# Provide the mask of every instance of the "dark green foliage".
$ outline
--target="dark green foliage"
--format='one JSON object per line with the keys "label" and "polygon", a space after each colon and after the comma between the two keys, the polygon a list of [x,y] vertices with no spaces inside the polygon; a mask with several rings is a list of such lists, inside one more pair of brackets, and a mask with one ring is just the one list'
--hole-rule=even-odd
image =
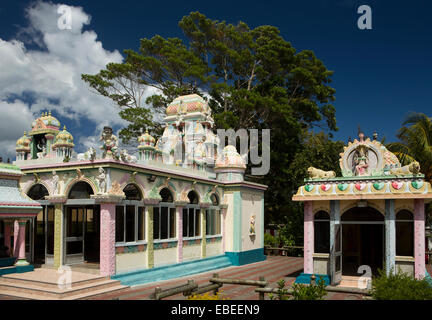
{"label": "dark green foliage", "polygon": [[269,294],[270,301],[271,300],[322,300],[327,294],[325,287],[326,287],[324,279],[321,277],[318,282],[311,285],[300,284],[295,282],[289,290],[286,286],[286,284],[284,279],[279,280],[277,283],[278,286],[276,296],[273,294]]}
{"label": "dark green foliage", "polygon": [[272,236],[271,234],[265,233],[264,236],[264,244],[265,246],[269,246],[274,247],[278,245],[276,237]]}
{"label": "dark green foliage", "polygon": [[292,294],[293,298],[293,300],[322,300],[327,294],[325,287],[326,287],[324,279],[320,277],[318,284],[306,285],[298,283],[293,284],[292,288],[293,290]]}
{"label": "dark green foliage", "polygon": [[377,300],[432,300],[432,288],[429,284],[426,279],[419,280],[414,278],[413,277],[401,272],[395,273],[397,274],[391,273],[388,277],[385,272],[386,271],[380,270],[378,277],[372,279],[372,297]]}
{"label": "dark green foliage", "polygon": [[[337,130],[335,115],[334,100],[335,89],[330,86],[333,71],[328,70],[323,63],[309,50],[298,51],[281,36],[277,27],[266,25],[251,29],[246,23],[229,24],[223,21],[212,20],[197,11],[181,18],[179,25],[185,35],[187,42],[177,38],[164,38],[157,35],[150,39],[141,39],[139,51],[125,50],[125,61],[119,64],[110,63],[96,75],[82,75],[82,79],[96,92],[113,100],[120,108],[120,116],[131,124],[119,132],[123,142],[131,142],[138,136],[141,129],[148,128],[157,136],[161,133],[161,124],[155,121],[155,114],[163,114],[168,103],[178,96],[193,93],[204,94],[210,105],[217,128],[271,129],[270,172],[264,177],[248,176],[248,180],[269,185],[265,196],[266,223],[288,223],[289,232],[295,232],[294,243],[302,239],[302,209],[301,205],[291,201],[293,193],[302,182],[306,168],[311,164],[321,168],[338,169],[338,160],[334,158],[339,146],[330,142],[331,131]],[[311,139],[308,132],[316,128],[328,130],[330,134]],[[302,143],[310,144],[306,150]],[[250,162],[246,174],[250,172]]]}
{"label": "dark green foliage", "polygon": [[[418,161],[420,165],[420,172],[424,174],[427,181],[432,183],[432,119],[422,113],[410,113],[403,122],[403,126],[398,133],[399,142],[391,143],[387,145],[387,148],[395,154],[399,159],[402,165],[410,164],[413,161]],[[426,208],[426,214],[427,224],[432,224],[432,205],[428,204]]]}

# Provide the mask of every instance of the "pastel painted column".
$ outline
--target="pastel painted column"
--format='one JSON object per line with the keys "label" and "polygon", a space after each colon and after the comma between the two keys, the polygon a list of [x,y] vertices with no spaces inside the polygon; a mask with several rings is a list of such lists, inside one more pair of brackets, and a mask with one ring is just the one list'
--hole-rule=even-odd
{"label": "pastel painted column", "polygon": [[11,243],[11,239],[13,222],[11,221],[7,221],[7,219],[4,223],[4,246],[8,248],[7,252],[10,256],[12,252]]}
{"label": "pastel painted column", "polygon": [[414,202],[414,244],[415,266],[415,278],[420,279],[425,277],[425,216],[424,212],[425,208],[424,203],[424,199],[415,199]]}
{"label": "pastel painted column", "polygon": [[225,204],[222,204],[221,206],[220,204],[222,223],[221,229],[222,241],[222,253],[225,253],[226,249],[226,239],[225,241],[226,235],[226,223],[227,207],[229,207]]}
{"label": "pastel painted column", "polygon": [[101,203],[100,206],[100,276],[110,276],[115,274],[116,265],[115,256],[115,217],[116,203]]}
{"label": "pastel painted column", "polygon": [[180,201],[176,201],[175,204],[176,208],[177,222],[177,238],[178,242],[177,247],[177,262],[182,262],[183,260],[183,207],[188,203],[186,202]]}
{"label": "pastel painted column", "polygon": [[306,274],[313,274],[313,264],[314,242],[314,227],[313,210],[313,206],[311,201],[305,201],[304,204],[304,271],[302,271]]}
{"label": "pastel painted column", "polygon": [[27,221],[25,220],[19,220],[18,223],[19,227],[17,241],[16,246],[17,244],[18,253],[17,262],[14,264],[17,266],[22,266],[29,265],[29,264],[26,260],[25,249],[25,245],[26,227]]}
{"label": "pastel painted column", "polygon": [[205,205],[201,204],[201,208],[200,212],[201,216],[201,230],[202,234],[201,251],[201,256],[202,258],[206,257],[206,208],[208,208],[208,205]]}
{"label": "pastel painted column", "polygon": [[238,253],[242,251],[242,200],[242,196],[240,191],[235,191],[233,194],[233,236],[232,234],[233,240],[233,251]]}
{"label": "pastel painted column", "polygon": [[54,267],[57,268],[61,267],[63,263],[62,258],[62,250],[63,242],[62,231],[63,211],[63,207],[62,203],[55,203],[54,216]]}
{"label": "pastel painted column", "polygon": [[145,210],[146,222],[147,229],[146,227],[146,236],[147,242],[146,259],[147,263],[146,267],[149,268],[153,268],[154,266],[154,242],[153,233],[154,219],[153,221],[154,213],[154,208],[153,206],[158,204],[160,200],[150,199],[144,199],[144,203],[146,204]]}
{"label": "pastel painted column", "polygon": [[14,230],[14,241],[13,252],[13,256],[16,258],[18,258],[19,250],[18,244],[19,232],[19,225],[18,220],[14,220],[13,224]]}
{"label": "pastel painted column", "polygon": [[386,199],[385,202],[385,258],[386,274],[395,273],[396,269],[395,268],[396,244],[395,233],[395,218],[394,199]]}
{"label": "pastel painted column", "polygon": [[339,200],[330,200],[330,272],[331,284],[334,285],[340,282],[339,276],[337,276],[336,269],[336,258],[337,258],[335,254],[337,249],[336,248],[336,232],[338,228],[340,228],[341,215],[340,212],[340,204]]}

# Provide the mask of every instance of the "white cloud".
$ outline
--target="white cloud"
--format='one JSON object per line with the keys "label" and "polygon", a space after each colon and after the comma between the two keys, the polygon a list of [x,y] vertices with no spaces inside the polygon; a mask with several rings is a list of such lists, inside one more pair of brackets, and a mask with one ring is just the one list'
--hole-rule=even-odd
{"label": "white cloud", "polygon": [[[58,26],[57,22],[60,16],[56,11],[61,4],[38,1],[25,11],[30,24],[23,32],[32,37],[33,41],[43,47],[39,49],[29,50],[22,41],[14,40],[6,41],[0,38],[0,142],[1,152],[6,152],[9,157],[13,157],[16,140],[22,135],[22,131],[29,128],[32,118],[40,113],[40,111],[49,109],[57,112],[60,116],[79,121],[85,118],[95,123],[95,127],[99,128],[102,124],[116,126],[123,126],[127,123],[118,116],[118,108],[109,100],[93,93],[81,79],[83,73],[94,74],[105,67],[108,62],[121,62],[123,58],[117,50],[113,51],[105,50],[94,31],[84,31],[83,27],[91,22],[91,17],[80,7],[71,7],[72,16],[72,30],[61,30]],[[30,94],[34,101],[30,106],[24,96]],[[76,140],[81,147],[89,144],[83,136],[84,141]]]}

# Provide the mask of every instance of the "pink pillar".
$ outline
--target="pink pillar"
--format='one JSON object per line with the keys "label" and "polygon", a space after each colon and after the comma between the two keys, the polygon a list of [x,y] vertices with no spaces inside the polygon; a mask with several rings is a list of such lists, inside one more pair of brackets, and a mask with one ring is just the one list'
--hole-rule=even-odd
{"label": "pink pillar", "polygon": [[17,258],[18,256],[18,242],[19,228],[19,224],[17,220],[16,220],[12,223],[14,223],[14,241],[13,252],[13,256]]}
{"label": "pink pillar", "polygon": [[415,266],[415,277],[418,279],[424,278],[425,274],[425,221],[424,210],[425,208],[424,203],[424,199],[415,199],[414,202],[414,244]]}
{"label": "pink pillar", "polygon": [[183,208],[182,206],[178,206],[176,207],[177,213],[177,236],[178,240],[177,251],[177,262],[182,262],[183,260]]}
{"label": "pink pillar", "polygon": [[5,245],[8,249],[8,253],[10,256],[12,252],[11,243],[11,237],[12,231],[11,233],[12,222],[6,221],[5,220],[4,227],[4,247]]}
{"label": "pink pillar", "polygon": [[115,274],[115,211],[116,205],[111,203],[101,203],[100,206],[100,273],[101,276],[110,276]]}
{"label": "pink pillar", "polygon": [[314,223],[312,205],[312,201],[305,201],[304,204],[304,270],[303,272],[307,274],[313,274],[313,264],[314,242]]}
{"label": "pink pillar", "polygon": [[17,261],[14,265],[21,265],[21,266],[30,264],[26,261],[25,250],[25,245],[26,227],[27,221],[25,220],[20,220],[18,223],[18,232],[16,237],[15,235],[15,239],[17,239],[16,243]]}

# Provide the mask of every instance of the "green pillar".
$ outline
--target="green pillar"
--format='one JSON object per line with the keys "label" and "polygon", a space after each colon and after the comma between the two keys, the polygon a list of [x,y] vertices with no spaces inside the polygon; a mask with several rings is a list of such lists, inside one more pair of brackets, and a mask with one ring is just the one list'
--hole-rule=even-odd
{"label": "green pillar", "polygon": [[55,204],[54,227],[54,267],[58,268],[63,264],[62,257],[62,237],[63,211],[63,206],[60,202]]}

